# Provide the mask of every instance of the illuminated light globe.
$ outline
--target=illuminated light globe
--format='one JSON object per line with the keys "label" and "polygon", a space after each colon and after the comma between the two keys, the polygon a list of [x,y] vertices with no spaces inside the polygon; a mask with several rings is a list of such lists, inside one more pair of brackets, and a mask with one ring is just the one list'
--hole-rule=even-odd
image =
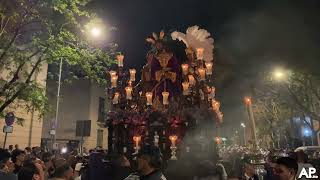
{"label": "illuminated light globe", "polygon": [[101,30],[99,28],[95,27],[94,26],[91,30],[91,34],[95,37],[99,37],[101,34]]}
{"label": "illuminated light globe", "polygon": [[311,131],[309,129],[305,128],[303,131],[303,135],[307,137],[307,136],[311,136]]}
{"label": "illuminated light globe", "polygon": [[278,71],[276,72],[275,73],[275,77],[278,78],[282,78],[284,76],[283,72]]}

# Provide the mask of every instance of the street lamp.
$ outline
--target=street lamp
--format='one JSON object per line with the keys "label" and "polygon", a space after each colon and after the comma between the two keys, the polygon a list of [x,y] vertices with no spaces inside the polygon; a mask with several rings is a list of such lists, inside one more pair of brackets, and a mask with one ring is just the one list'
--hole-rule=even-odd
{"label": "street lamp", "polygon": [[90,31],[91,35],[95,37],[99,37],[101,34],[101,29],[97,27],[93,27]]}
{"label": "street lamp", "polygon": [[272,72],[272,76],[275,80],[279,81],[283,81],[287,79],[289,73],[288,71],[283,69],[278,68],[276,69]]}
{"label": "street lamp", "polygon": [[248,96],[244,98],[244,99],[247,109],[249,121],[251,124],[252,129],[253,133],[254,147],[256,150],[257,146],[257,142],[256,131],[255,122],[252,106],[252,98]]}

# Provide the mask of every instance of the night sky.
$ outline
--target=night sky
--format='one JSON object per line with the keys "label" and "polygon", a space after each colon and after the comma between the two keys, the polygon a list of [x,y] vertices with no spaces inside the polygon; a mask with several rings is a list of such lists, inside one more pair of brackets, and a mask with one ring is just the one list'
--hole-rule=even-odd
{"label": "night sky", "polygon": [[119,44],[119,50],[125,54],[125,67],[141,68],[145,62],[144,58],[149,46],[144,39],[153,32],[158,32],[163,29],[167,31],[176,30],[185,32],[186,28],[193,25],[197,25],[209,31],[215,40],[216,52],[215,56],[217,91],[225,117],[224,127],[228,135],[239,127],[240,121],[244,121],[246,116],[242,101],[244,95],[250,94],[250,87],[260,80],[256,73],[263,71],[268,71],[275,67],[280,66],[293,69],[302,68],[317,74],[320,63],[320,0],[243,0],[239,1],[233,0],[146,0],[94,0],[88,5],[110,26],[115,26],[117,30],[109,35],[109,40]]}

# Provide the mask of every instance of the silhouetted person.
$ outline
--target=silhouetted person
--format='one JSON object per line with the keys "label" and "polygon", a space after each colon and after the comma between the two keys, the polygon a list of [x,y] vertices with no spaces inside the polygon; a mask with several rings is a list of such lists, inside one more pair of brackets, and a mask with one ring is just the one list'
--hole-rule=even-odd
{"label": "silhouetted person", "polygon": [[278,175],[280,179],[281,180],[295,180],[297,173],[298,169],[298,165],[296,161],[294,159],[287,157],[280,157],[276,162],[277,166],[276,164],[275,172],[277,176]]}
{"label": "silhouetted person", "polygon": [[0,148],[0,179],[3,180],[17,180],[17,176],[13,173],[14,169],[14,164],[10,159],[10,154],[9,152],[5,150]]}
{"label": "silhouetted person", "polygon": [[138,154],[137,155],[137,161],[138,165],[137,170],[138,171],[136,174],[132,174],[125,179],[126,180],[134,180],[138,179],[143,180],[166,180],[166,178],[163,174],[160,169],[162,164],[162,156],[159,148],[155,146],[147,145],[140,149]]}
{"label": "silhouetted person", "polygon": [[24,151],[20,150],[15,150],[14,152],[13,150],[12,156],[12,160],[15,166],[15,168],[14,173],[17,174],[22,166],[23,166],[24,160],[25,162],[25,157],[26,155]]}
{"label": "silhouetted person", "polygon": [[66,164],[65,164],[61,166],[56,169],[54,175],[52,179],[49,180],[73,180],[73,170],[70,165]]}
{"label": "silhouetted person", "polygon": [[28,162],[21,168],[18,174],[18,180],[42,180],[44,179],[44,175],[43,170],[41,165],[37,163]]}

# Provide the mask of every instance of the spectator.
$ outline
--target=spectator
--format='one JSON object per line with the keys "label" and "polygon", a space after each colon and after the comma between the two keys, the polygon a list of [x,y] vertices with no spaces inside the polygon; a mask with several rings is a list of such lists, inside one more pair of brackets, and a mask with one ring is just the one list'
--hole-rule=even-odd
{"label": "spectator", "polygon": [[245,180],[259,180],[259,177],[255,174],[255,170],[253,165],[247,162],[245,162],[244,165],[244,171],[242,179]]}
{"label": "spectator", "polygon": [[[194,180],[222,180],[226,179],[226,175],[225,177],[222,172],[219,172],[217,166],[215,166],[212,162],[208,160],[204,160],[198,164],[196,169],[196,173],[193,179]],[[223,171],[220,165],[220,171]]]}
{"label": "spectator", "polygon": [[30,155],[32,152],[31,148],[30,147],[26,147],[25,150],[26,155]]}
{"label": "spectator", "polygon": [[298,169],[298,165],[296,161],[294,159],[287,157],[280,157],[276,162],[277,166],[276,164],[275,172],[277,176],[278,175],[280,179],[281,180],[295,180],[297,173]]}
{"label": "spectator", "polygon": [[138,174],[132,174],[128,176],[125,180],[140,179],[138,178],[145,180],[166,180],[166,178],[163,174],[160,169],[162,165],[162,156],[159,148],[154,146],[148,145],[146,145],[141,149],[137,155],[138,169]]}
{"label": "spectator", "polygon": [[83,166],[82,159],[78,158],[77,161],[77,163],[74,169],[74,174],[75,180],[81,180],[81,170]]}
{"label": "spectator", "polygon": [[12,153],[13,149],[13,145],[9,145],[9,149],[8,150],[10,154]]}
{"label": "spectator", "polygon": [[55,170],[54,177],[50,180],[73,180],[73,169],[69,166],[71,165],[65,164],[59,167]]}
{"label": "spectator", "polygon": [[10,159],[10,153],[7,151],[3,149],[0,149],[0,179],[3,180],[17,180],[17,176],[13,173],[14,169],[14,164]]}
{"label": "spectator", "polygon": [[15,154],[14,153],[19,150],[19,147],[17,143],[15,146],[15,148],[16,149],[12,150],[11,154]]}
{"label": "spectator", "polygon": [[42,167],[39,163],[29,162],[28,162],[21,168],[18,174],[18,180],[44,180],[44,175]]}
{"label": "spectator", "polygon": [[25,160],[25,152],[21,150],[17,150],[13,152],[12,155],[12,160],[14,164],[15,168],[14,173],[17,174],[22,166],[23,166],[23,164]]}
{"label": "spectator", "polygon": [[42,155],[42,160],[44,163],[45,168],[46,170],[45,175],[46,179],[49,179],[47,178],[52,176],[54,171],[53,160],[53,155],[51,153],[47,152]]}
{"label": "spectator", "polygon": [[129,176],[132,171],[131,170],[130,163],[126,156],[122,155],[114,155],[111,160],[112,168],[114,169],[113,174],[113,178],[111,179],[118,180],[122,180]]}

